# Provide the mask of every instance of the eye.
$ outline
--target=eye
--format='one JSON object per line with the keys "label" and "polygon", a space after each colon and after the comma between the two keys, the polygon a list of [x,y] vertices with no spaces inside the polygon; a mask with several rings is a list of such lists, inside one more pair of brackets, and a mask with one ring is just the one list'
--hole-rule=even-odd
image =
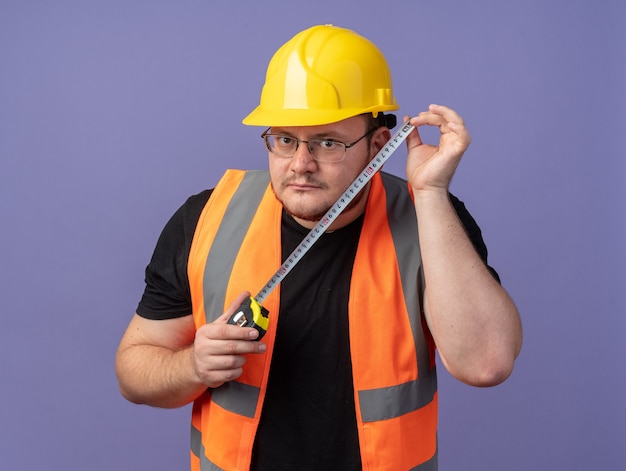
{"label": "eye", "polygon": [[326,151],[335,151],[339,149],[340,149],[343,144],[337,141],[331,140],[318,140],[320,141],[316,141],[316,143],[321,150]]}
{"label": "eye", "polygon": [[280,136],[275,136],[275,145],[282,147],[290,147],[294,145],[296,141],[294,138],[288,136],[278,135]]}

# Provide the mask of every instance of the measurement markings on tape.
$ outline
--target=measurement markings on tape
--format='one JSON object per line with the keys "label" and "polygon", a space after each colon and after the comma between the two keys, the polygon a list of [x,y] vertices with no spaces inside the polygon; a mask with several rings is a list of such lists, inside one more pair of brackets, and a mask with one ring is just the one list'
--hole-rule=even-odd
{"label": "measurement markings on tape", "polygon": [[276,272],[254,298],[250,298],[244,302],[237,312],[229,319],[229,323],[244,326],[251,326],[260,331],[259,340],[266,331],[268,311],[261,306],[263,302],[276,286],[281,282],[354,198],[365,186],[404,141],[415,127],[407,121],[389,140],[368,164],[358,177],[354,180],[345,192],[333,205],[286,259]]}
{"label": "measurement markings on tape", "polygon": [[388,159],[415,127],[406,122],[391,138],[369,163],[362,172],[352,183],[344,193],[327,212],[318,223],[286,259],[281,266],[268,282],[255,297],[256,301],[261,304],[273,290],[292,269],[317,240],[343,211],[352,200],[363,188]]}

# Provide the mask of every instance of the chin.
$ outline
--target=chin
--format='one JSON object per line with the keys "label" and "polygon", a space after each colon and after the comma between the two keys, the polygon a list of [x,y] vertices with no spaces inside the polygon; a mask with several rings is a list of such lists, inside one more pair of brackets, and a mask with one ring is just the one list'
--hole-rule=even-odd
{"label": "chin", "polygon": [[[312,195],[292,195],[277,192],[272,184],[272,190],[275,196],[283,206],[286,213],[297,219],[310,222],[319,222],[332,206],[335,202],[323,204],[318,199],[317,204],[314,201],[312,205],[305,202]],[[290,204],[291,201],[295,204]]]}
{"label": "chin", "polygon": [[283,204],[284,210],[285,208],[286,213],[295,218],[311,222],[318,222],[325,215],[329,208],[327,208],[320,212],[306,212],[295,210],[290,209],[290,208]]}

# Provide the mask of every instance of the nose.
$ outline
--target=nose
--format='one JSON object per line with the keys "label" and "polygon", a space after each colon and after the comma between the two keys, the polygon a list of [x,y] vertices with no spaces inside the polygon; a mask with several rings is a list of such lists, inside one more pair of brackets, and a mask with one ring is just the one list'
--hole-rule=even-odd
{"label": "nose", "polygon": [[290,165],[290,169],[296,173],[304,173],[311,172],[315,171],[317,167],[317,163],[314,159],[310,151],[308,143],[305,142],[301,142],[298,147],[295,153],[291,159]]}

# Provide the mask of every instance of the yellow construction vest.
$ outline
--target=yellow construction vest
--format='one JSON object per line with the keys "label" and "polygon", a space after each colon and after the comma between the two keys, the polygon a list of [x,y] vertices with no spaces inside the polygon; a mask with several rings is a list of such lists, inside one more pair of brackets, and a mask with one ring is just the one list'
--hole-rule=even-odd
{"label": "yellow construction vest", "polygon": [[[437,388],[433,342],[422,315],[423,283],[415,213],[406,181],[382,172],[373,177],[361,234],[354,264],[348,305],[350,342],[357,424],[363,470],[408,470],[435,471],[437,467]],[[189,257],[188,270],[196,328],[219,317],[236,296],[246,290],[256,294],[272,276],[281,264],[281,221],[282,207],[270,189],[268,172],[228,170],[216,186],[199,219]],[[214,389],[209,389],[194,402],[192,417],[191,470],[248,470],[267,385],[279,312],[280,285],[262,303],[270,311],[270,326],[263,340],[268,346],[265,354],[249,355],[241,377]]]}

